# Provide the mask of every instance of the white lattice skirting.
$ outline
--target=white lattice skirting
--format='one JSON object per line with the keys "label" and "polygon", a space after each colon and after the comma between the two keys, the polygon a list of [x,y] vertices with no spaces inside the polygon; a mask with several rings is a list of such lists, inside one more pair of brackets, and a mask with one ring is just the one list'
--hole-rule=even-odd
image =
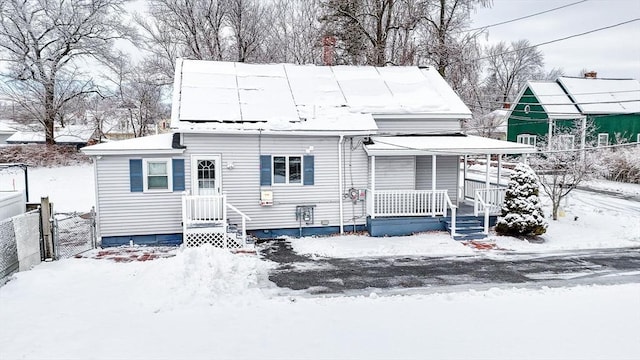
{"label": "white lattice skirting", "polygon": [[235,235],[230,235],[225,232],[197,231],[189,230],[183,233],[185,246],[192,247],[200,246],[204,244],[210,244],[215,247],[224,248],[243,248],[241,241],[235,238]]}

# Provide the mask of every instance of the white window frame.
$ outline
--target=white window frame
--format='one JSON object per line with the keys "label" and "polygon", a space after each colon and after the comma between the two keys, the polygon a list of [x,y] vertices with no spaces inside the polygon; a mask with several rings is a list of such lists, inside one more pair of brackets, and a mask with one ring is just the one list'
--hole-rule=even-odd
{"label": "white window frame", "polygon": [[[607,133],[599,133],[598,136],[597,146],[600,147],[609,145],[609,134]],[[605,139],[604,144],[601,140],[602,138],[606,138],[606,141]]]}
{"label": "white window frame", "polygon": [[558,143],[561,149],[566,150],[571,150],[575,149],[575,136],[570,134],[564,134],[562,135],[558,135]]}
{"label": "white window frame", "polygon": [[[304,183],[304,156],[300,155],[272,155],[271,162],[271,166],[272,186],[302,186]],[[290,183],[290,164],[289,159],[293,157],[300,158],[300,182]],[[284,156],[285,160],[285,183],[276,183],[275,164],[275,158]]]}
{"label": "white window frame", "polygon": [[[173,188],[172,179],[173,181],[172,158],[144,158],[143,161],[143,192],[172,192]],[[166,163],[167,175],[167,189],[149,189],[148,184],[148,164],[151,163],[162,163],[160,162]]]}
{"label": "white window frame", "polygon": [[519,134],[516,139],[517,143],[519,143],[536,146],[537,140],[537,136],[532,134]]}

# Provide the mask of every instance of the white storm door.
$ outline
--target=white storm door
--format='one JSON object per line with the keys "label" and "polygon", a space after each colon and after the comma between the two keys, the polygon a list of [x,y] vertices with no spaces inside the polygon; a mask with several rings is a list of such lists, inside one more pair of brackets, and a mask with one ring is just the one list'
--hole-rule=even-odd
{"label": "white storm door", "polygon": [[221,155],[207,155],[205,156],[192,156],[191,173],[193,195],[218,195],[222,194],[221,183]]}

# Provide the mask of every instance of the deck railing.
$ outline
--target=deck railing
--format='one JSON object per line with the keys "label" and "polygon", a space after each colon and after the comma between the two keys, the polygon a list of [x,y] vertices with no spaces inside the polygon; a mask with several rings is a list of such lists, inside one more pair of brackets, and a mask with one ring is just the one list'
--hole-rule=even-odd
{"label": "deck railing", "polygon": [[223,223],[226,222],[226,195],[183,195],[183,224],[194,224],[219,222]]}
{"label": "deck railing", "polygon": [[372,192],[369,189],[368,193],[373,195],[369,195],[369,215],[374,218],[377,216],[446,216],[448,207],[447,201],[448,197],[447,190],[376,190]]}
{"label": "deck railing", "polygon": [[[234,206],[228,203],[225,195],[184,195],[182,199],[183,234],[187,244],[198,245],[204,243],[208,243],[225,248],[232,247],[243,247],[247,246],[246,223],[251,220],[248,216]],[[241,228],[237,229],[236,225],[231,225],[227,224],[227,209],[229,209],[241,217]]]}
{"label": "deck railing", "polygon": [[375,191],[367,190],[367,208],[368,214],[371,218],[392,216],[396,217],[409,216],[447,216],[449,209],[451,212],[451,232],[452,236],[456,234],[456,212],[457,208],[452,202],[446,190],[375,190]]}
{"label": "deck railing", "polygon": [[[478,180],[470,179],[465,179],[464,184],[464,198],[471,200],[475,199],[476,190],[486,189],[486,182]],[[503,188],[505,185],[499,185],[494,182],[490,182],[490,187],[495,188]]]}
{"label": "deck railing", "polygon": [[502,187],[498,188],[478,189],[475,191],[474,202],[474,215],[478,217],[481,212],[484,216],[484,233],[488,235],[489,223],[489,218],[490,214],[495,214],[500,213],[507,189]]}

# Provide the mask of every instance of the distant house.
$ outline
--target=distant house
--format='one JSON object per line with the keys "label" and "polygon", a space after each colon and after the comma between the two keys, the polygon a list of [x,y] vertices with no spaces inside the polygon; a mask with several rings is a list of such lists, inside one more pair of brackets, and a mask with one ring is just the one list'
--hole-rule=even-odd
{"label": "distant house", "polygon": [[434,68],[412,67],[328,66],[277,64],[253,64],[207,61],[181,60],[177,63],[172,108],[171,133],[88,146],[81,151],[93,158],[96,175],[97,224],[102,246],[129,244],[212,244],[225,247],[244,247],[248,234],[261,238],[273,238],[283,235],[302,236],[367,230],[373,236],[404,235],[422,231],[449,229],[454,237],[485,230],[468,202],[474,203],[483,215],[499,211],[504,190],[489,183],[488,168],[485,181],[468,180],[459,166],[466,155],[495,155],[528,153],[536,150],[532,146],[461,134],[461,122],[471,117],[470,111]]}
{"label": "distant house", "polygon": [[[56,127],[54,130],[54,140],[56,144],[63,145],[72,145],[78,148],[86,146],[93,141],[96,140],[96,132],[94,127],[89,125],[68,125],[64,127]],[[9,144],[24,144],[45,143],[45,137],[44,130],[39,130],[37,131],[19,131],[10,136],[6,141]]]}
{"label": "distant house", "polygon": [[[516,100],[508,116],[508,126],[507,141],[535,145],[548,134],[555,135],[560,128],[575,126],[576,122],[580,123],[584,120],[592,122],[596,129],[592,134],[585,134],[587,140],[592,139],[599,147],[613,144],[618,137],[628,142],[640,142],[640,81],[633,79],[599,79],[592,71],[583,78],[561,77],[554,81],[529,81]],[[576,146],[581,143],[581,139],[567,139]]]}
{"label": "distant house", "polygon": [[12,121],[8,120],[0,120],[0,144],[6,144],[7,139],[18,131],[18,124]]}

